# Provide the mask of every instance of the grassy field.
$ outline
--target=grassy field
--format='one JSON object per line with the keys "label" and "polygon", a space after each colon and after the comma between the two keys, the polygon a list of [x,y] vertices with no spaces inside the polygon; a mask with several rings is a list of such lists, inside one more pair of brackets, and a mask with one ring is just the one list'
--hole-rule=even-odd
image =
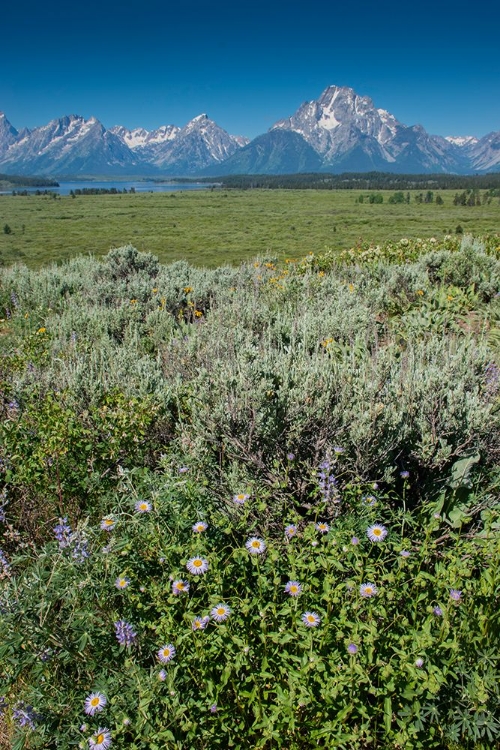
{"label": "grassy field", "polygon": [[[379,242],[389,239],[441,236],[455,231],[459,224],[466,233],[484,234],[500,232],[500,201],[495,197],[489,205],[470,207],[453,205],[454,191],[440,191],[445,205],[415,203],[413,192],[410,204],[388,204],[392,191],[384,192],[384,204],[357,203],[358,191],[256,190],[89,196],[54,198],[50,196],[0,196],[0,258],[6,264],[20,261],[33,268],[81,254],[104,255],[112,248],[131,243],[141,251],[152,252],[163,262],[184,259],[198,266],[214,267],[222,263],[235,263],[256,256],[299,257],[311,251],[317,254],[326,248],[339,249],[351,247],[361,240]],[[10,233],[4,232],[5,224],[11,229]]]}

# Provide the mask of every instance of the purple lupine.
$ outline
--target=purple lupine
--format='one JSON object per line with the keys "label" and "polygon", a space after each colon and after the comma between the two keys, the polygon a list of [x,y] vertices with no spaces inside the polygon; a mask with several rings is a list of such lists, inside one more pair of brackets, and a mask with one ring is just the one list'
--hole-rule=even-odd
{"label": "purple lupine", "polygon": [[36,726],[36,722],[41,718],[31,705],[26,704],[24,701],[20,701],[13,709],[12,714],[12,718],[17,725],[22,728],[27,727],[34,730]]}
{"label": "purple lupine", "polygon": [[71,543],[73,547],[72,556],[78,563],[83,563],[86,559],[90,557],[90,553],[88,549],[88,542],[84,536],[76,532],[71,535]]}
{"label": "purple lupine", "polygon": [[114,623],[116,637],[120,645],[128,647],[134,645],[136,642],[137,633],[133,629],[132,625],[123,620],[120,620]]}
{"label": "purple lupine", "polygon": [[492,396],[496,394],[500,386],[500,370],[495,362],[490,362],[486,367],[484,371],[486,388],[486,392],[488,396]]}
{"label": "purple lupine", "polygon": [[319,488],[324,500],[328,502],[334,501],[338,502],[338,496],[337,481],[333,473],[331,464],[329,460],[326,459],[320,463],[319,468],[320,470],[317,475]]}
{"label": "purple lupine", "polygon": [[5,553],[0,548],[0,578],[4,577],[4,576],[8,575],[10,567],[10,565],[8,561]]}
{"label": "purple lupine", "polygon": [[59,524],[53,529],[56,539],[59,543],[59,549],[63,549],[69,546],[71,542],[72,532],[70,525],[69,526],[67,517],[59,518]]}

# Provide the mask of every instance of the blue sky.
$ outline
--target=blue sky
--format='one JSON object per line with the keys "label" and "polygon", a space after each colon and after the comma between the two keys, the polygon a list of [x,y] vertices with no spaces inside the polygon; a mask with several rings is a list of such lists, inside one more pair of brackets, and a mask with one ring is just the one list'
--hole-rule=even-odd
{"label": "blue sky", "polygon": [[203,111],[229,132],[253,137],[267,130],[275,121],[292,114],[303,101],[317,98],[329,84],[346,85],[373,99],[376,106],[387,109],[405,124],[422,124],[431,134],[481,135],[500,130],[500,73],[499,36],[500,7],[496,0],[473,3],[462,0],[397,0],[351,0],[320,2],[269,0],[226,2],[199,0],[121,0],[53,0],[49,2],[9,0],[1,12],[0,108],[15,127],[34,127],[66,114],[94,115],[107,127],[117,124],[153,129],[163,124],[182,125]]}

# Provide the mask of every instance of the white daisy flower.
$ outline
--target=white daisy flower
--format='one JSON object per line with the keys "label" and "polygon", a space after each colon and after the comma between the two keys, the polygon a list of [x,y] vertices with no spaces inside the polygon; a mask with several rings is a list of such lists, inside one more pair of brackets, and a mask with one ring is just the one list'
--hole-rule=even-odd
{"label": "white daisy flower", "polygon": [[136,512],[142,513],[146,513],[151,511],[152,506],[151,505],[148,501],[142,500],[140,501],[139,501],[135,504],[135,508]]}
{"label": "white daisy flower", "polygon": [[202,521],[199,521],[192,526],[192,530],[196,533],[200,533],[204,532],[207,528],[208,524]]}
{"label": "white daisy flower", "polygon": [[265,552],[266,548],[266,543],[261,539],[256,537],[252,537],[247,541],[245,545],[250,554],[259,555]]}
{"label": "white daisy flower", "polygon": [[387,528],[381,524],[374,524],[368,528],[366,533],[371,542],[379,542],[383,541],[386,537],[388,532]]}
{"label": "white daisy flower", "polygon": [[172,584],[172,591],[174,595],[178,595],[184,593],[188,593],[190,586],[189,582],[181,580],[175,580]]}
{"label": "white daisy flower", "polygon": [[365,598],[374,596],[378,593],[378,589],[374,584],[370,583],[361,584],[359,588],[360,595]]}

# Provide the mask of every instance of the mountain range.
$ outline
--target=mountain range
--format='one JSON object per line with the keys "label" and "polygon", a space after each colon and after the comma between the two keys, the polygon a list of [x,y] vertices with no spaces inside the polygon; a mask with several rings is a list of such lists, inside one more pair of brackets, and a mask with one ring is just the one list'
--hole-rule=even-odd
{"label": "mountain range", "polygon": [[17,131],[0,112],[0,170],[7,174],[68,176],[114,175],[216,176],[234,174],[286,174],[300,172],[347,172],[380,171],[400,173],[468,173],[500,171],[500,132],[493,132],[479,139],[472,136],[438,136],[428,134],[421,125],[406,126],[384,109],[377,108],[369,97],[359,95],[349,87],[330,86],[315,100],[303,103],[294,114],[277,122],[265,133],[250,141],[242,136],[231,135],[204,114],[199,115],[182,127],[168,124],[150,132],[141,128],[130,130],[120,125],[107,129],[94,117],[88,119],[75,115],[64,116],[38,128]]}

